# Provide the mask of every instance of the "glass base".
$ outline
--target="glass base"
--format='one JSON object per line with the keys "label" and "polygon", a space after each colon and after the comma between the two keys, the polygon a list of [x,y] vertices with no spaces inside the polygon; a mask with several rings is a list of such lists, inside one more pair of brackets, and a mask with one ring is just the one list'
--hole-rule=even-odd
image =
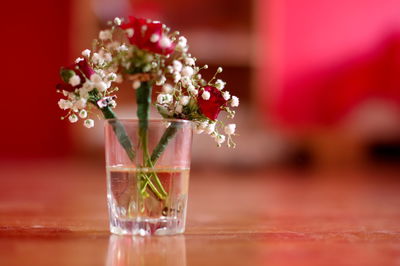
{"label": "glass base", "polygon": [[124,219],[111,219],[110,224],[110,229],[111,233],[121,235],[138,235],[142,236],[159,235],[172,235],[181,234],[185,231],[184,224],[180,219],[176,218],[165,217],[161,217],[157,219],[153,218],[148,218]]}

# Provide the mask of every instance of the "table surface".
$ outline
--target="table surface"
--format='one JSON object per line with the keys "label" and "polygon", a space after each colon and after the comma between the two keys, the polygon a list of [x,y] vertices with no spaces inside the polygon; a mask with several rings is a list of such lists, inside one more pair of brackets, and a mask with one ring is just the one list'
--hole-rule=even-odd
{"label": "table surface", "polygon": [[106,207],[104,169],[92,163],[64,162],[48,162],[44,161],[23,164],[2,163],[0,181],[0,265],[233,265],[400,265],[400,169],[357,169],[300,171],[271,169],[246,171],[235,170],[221,171],[211,169],[192,172],[191,177],[187,229],[184,235],[168,237],[123,237],[109,234]]}

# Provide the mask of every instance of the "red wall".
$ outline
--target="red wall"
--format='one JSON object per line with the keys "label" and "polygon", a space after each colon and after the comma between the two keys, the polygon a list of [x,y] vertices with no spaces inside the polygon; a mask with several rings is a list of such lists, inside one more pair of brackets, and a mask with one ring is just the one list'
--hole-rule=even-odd
{"label": "red wall", "polygon": [[1,11],[2,35],[0,47],[2,61],[0,65],[2,98],[1,103],[1,126],[0,137],[1,141],[0,158],[5,159],[45,157],[63,155],[67,153],[69,145],[65,122],[61,122],[59,118],[62,113],[57,106],[57,96],[54,86],[58,79],[58,72],[61,65],[67,64],[68,56],[69,32],[69,1],[40,0],[42,1],[3,1]]}
{"label": "red wall", "polygon": [[332,1],[310,0],[273,0],[267,1],[259,0],[258,19],[261,47],[259,85],[265,106],[264,112],[277,122],[290,127],[315,126],[331,125],[338,122],[356,106],[367,98],[376,97],[385,98],[400,105],[400,0],[340,0]]}

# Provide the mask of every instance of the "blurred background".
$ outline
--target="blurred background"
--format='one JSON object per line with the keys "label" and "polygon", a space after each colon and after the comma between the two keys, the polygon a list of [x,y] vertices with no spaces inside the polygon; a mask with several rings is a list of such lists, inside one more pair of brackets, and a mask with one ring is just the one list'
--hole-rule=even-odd
{"label": "blurred background", "polygon": [[[217,150],[212,139],[207,136],[195,136],[192,161],[194,169],[213,167],[240,169],[255,169],[267,167],[290,167],[307,168],[330,167],[353,167],[369,165],[395,165],[400,163],[400,3],[396,0],[340,0],[332,1],[310,0],[212,0],[194,1],[172,0],[76,0],[64,1],[42,0],[38,1],[9,1],[3,6],[1,19],[4,31],[1,44],[2,58],[6,60],[0,65],[2,77],[2,115],[0,159],[3,165],[9,162],[31,162],[79,160],[83,162],[102,162],[104,157],[101,120],[97,122],[97,127],[89,130],[77,123],[72,125],[59,119],[64,113],[56,106],[59,96],[55,91],[60,66],[69,65],[86,48],[91,47],[91,41],[109,19],[131,15],[159,20],[180,32],[188,38],[191,53],[210,67],[204,76],[211,76],[219,65],[224,68],[221,78],[227,81],[228,90],[240,97],[241,104],[235,121],[238,125],[237,150],[233,152],[224,148]],[[122,117],[134,117],[133,94],[129,87],[120,94],[121,101],[116,111]]]}

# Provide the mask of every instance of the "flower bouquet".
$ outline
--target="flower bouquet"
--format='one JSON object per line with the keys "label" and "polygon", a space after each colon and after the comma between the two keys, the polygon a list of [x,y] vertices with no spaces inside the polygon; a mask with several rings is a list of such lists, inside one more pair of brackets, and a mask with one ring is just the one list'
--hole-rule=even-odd
{"label": "flower bouquet", "polygon": [[[85,127],[90,128],[94,126],[93,114],[102,116],[106,120],[105,127],[108,206],[110,215],[110,229],[112,233],[148,235],[174,234],[184,232],[185,225],[192,131],[199,134],[204,133],[209,134],[216,142],[217,146],[221,146],[224,142],[230,147],[234,147],[235,124],[225,124],[218,119],[219,112],[225,111],[230,119],[236,114],[231,108],[239,106],[239,99],[225,90],[226,83],[216,76],[223,71],[220,66],[209,82],[202,78],[201,70],[208,69],[208,65],[196,66],[196,59],[189,52],[186,38],[177,31],[173,32],[166,26],[160,22],[130,17],[127,21],[117,18],[109,22],[107,29],[100,31],[98,38],[94,40],[92,50],[85,49],[70,67],[61,68],[60,75],[63,82],[57,85],[57,91],[64,96],[58,103],[59,107],[68,112],[62,118],[74,123],[82,120]],[[114,112],[119,84],[126,86],[129,82],[136,97],[137,119],[119,119]],[[163,119],[149,119],[149,113],[151,106],[155,107]],[[153,90],[155,102],[152,103]]]}

